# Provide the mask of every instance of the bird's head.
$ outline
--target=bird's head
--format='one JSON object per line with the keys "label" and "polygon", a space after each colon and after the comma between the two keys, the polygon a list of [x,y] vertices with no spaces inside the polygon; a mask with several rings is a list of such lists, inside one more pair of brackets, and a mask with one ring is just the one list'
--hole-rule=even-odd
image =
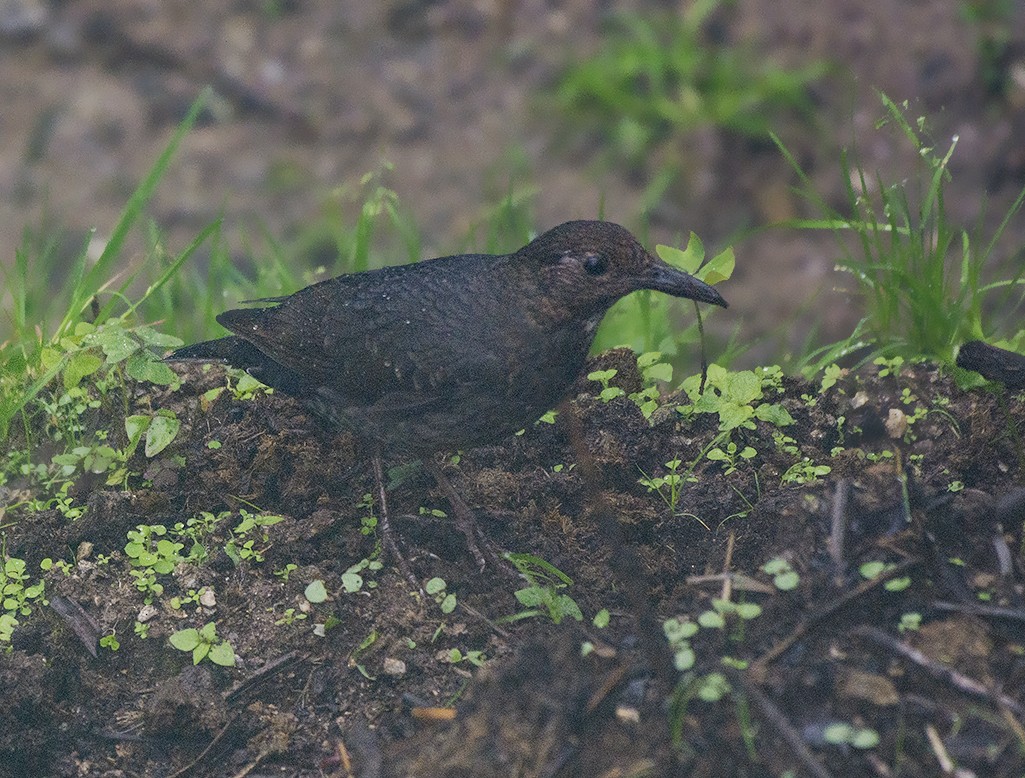
{"label": "bird's head", "polygon": [[543,233],[516,254],[516,259],[538,266],[542,297],[546,302],[544,314],[555,319],[573,318],[589,320],[602,315],[614,302],[633,291],[648,289],[724,307],[728,304],[717,291],[707,284],[651,255],[629,231],[614,223],[601,221],[570,221]]}

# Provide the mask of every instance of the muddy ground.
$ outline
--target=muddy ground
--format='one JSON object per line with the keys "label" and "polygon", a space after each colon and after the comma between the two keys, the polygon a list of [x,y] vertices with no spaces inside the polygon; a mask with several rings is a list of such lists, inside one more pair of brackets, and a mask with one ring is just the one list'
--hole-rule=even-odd
{"label": "muddy ground", "polygon": [[[360,532],[372,479],[358,442],[322,432],[287,397],[203,395],[225,382],[220,368],[190,370],[177,392],[129,385],[129,410],[173,409],[184,424],[173,444],[152,459],[137,451],[126,490],[81,478],[72,495],[87,511],[73,523],[57,512],[6,512],[6,551],[36,571],[44,556],[78,561],[45,574],[49,607],[38,606],[14,633],[13,652],[0,656],[0,775],[578,776],[760,775],[939,775],[955,764],[962,775],[1011,776],[1025,772],[1023,601],[1023,397],[981,389],[962,391],[946,376],[924,363],[881,377],[875,366],[826,389],[783,378],[752,405],[782,405],[794,423],[781,426],[760,419],[731,433],[740,455],[733,464],[701,457],[720,425],[714,413],[681,414],[686,395],[664,396],[649,421],[626,396],[602,401],[597,383],[582,378],[560,414],[498,445],[467,451],[448,472],[492,539],[506,549],[540,556],[573,580],[556,594],[572,597],[585,619],[509,618],[528,609],[514,594],[528,582],[493,565],[480,572],[450,521],[430,512],[448,510],[442,492],[416,467],[396,474],[389,497],[402,545],[419,580],[442,577],[459,604],[451,614],[415,594],[393,566],[362,570],[363,587],[346,592],[344,573],[375,554],[375,535]],[[204,512],[232,514],[200,537],[207,554],[155,577],[164,589],[148,608],[131,579],[125,534],[140,524],[172,526]],[[681,675],[665,665],[664,619],[698,622],[718,598],[762,610],[748,621],[726,612],[724,625],[701,627],[690,640],[695,666]],[[210,622],[238,655],[235,667],[199,663],[167,642],[172,632]],[[638,480],[665,475],[673,458],[693,467],[674,505]],[[632,393],[639,383],[632,354],[615,350],[591,365],[619,370],[611,383]],[[231,544],[241,509],[281,519]],[[796,588],[779,588],[762,566],[782,559],[800,576]],[[713,672],[734,691],[718,701],[702,701],[699,680]],[[803,458],[832,469],[797,482],[782,475]],[[303,593],[314,580],[324,581],[328,599],[313,605]],[[247,537],[264,559],[238,557]],[[865,562],[882,563],[875,579],[859,572]],[[120,646],[97,648],[97,638],[114,634]],[[591,623],[602,608],[611,614],[607,628]]]}
{"label": "muddy ground", "polygon": [[[450,476],[497,544],[536,555],[565,572],[584,619],[508,618],[527,609],[515,595],[527,582],[490,566],[481,573],[445,517],[445,497],[416,466],[396,472],[390,497],[403,547],[421,581],[441,576],[459,603],[450,614],[414,595],[393,567],[363,570],[359,591],[347,571],[375,554],[375,535],[362,533],[372,479],[359,443],[320,431],[287,397],[202,394],[225,384],[221,371],[190,372],[176,393],[128,383],[86,420],[121,446],[123,413],[173,409],[184,425],[171,446],[151,459],[136,451],[124,488],[82,475],[71,495],[82,516],[8,508],[0,516],[6,555],[25,559],[33,581],[44,557],[68,562],[45,573],[47,599],[14,632],[12,653],[0,654],[0,776],[521,776],[922,775],[1019,776],[1025,774],[1021,397],[962,390],[929,365],[881,377],[873,366],[823,392],[789,378],[764,401],[782,403],[796,423],[780,430],[764,420],[735,432],[737,468],[699,456],[718,433],[715,417],[680,415],[681,396],[663,397],[650,423],[630,399],[599,400],[595,382],[580,381],[569,409],[501,445],[465,452]],[[218,104],[187,138],[150,211],[177,251],[220,213],[240,267],[261,261],[260,229],[285,242],[338,207],[338,195],[387,158],[396,168],[386,177],[423,231],[427,256],[453,250],[506,192],[535,190],[531,208],[539,228],[599,212],[632,227],[648,223],[652,245],[693,229],[716,248],[742,230],[810,211],[788,188],[796,179],[772,147],[705,126],[660,149],[637,170],[608,161],[602,126],[559,121],[547,96],[566,64],[600,47],[611,11],[664,9],[676,3],[497,2],[124,2],[23,0],[0,5],[0,262],[8,263],[25,230],[64,231],[69,252],[93,226],[101,239],[203,84],[218,85]],[[893,135],[875,132],[879,88],[930,117],[939,144],[960,136],[947,205],[956,220],[993,224],[1024,183],[1021,7],[999,59],[984,57],[989,25],[968,23],[963,2],[893,0],[867,3],[742,0],[721,16],[713,34],[789,65],[824,59],[832,66],[811,89],[814,111],[776,126],[828,201],[840,205],[839,148],[854,141],[864,166],[898,178],[913,169],[913,151]],[[832,237],[768,230],[740,242],[728,313],[711,327],[716,342],[739,326],[747,366],[771,362],[818,330],[822,340],[846,336],[861,310],[838,286]],[[124,551],[129,530],[203,518],[228,513],[202,537],[208,556],[156,576],[164,591],[147,607]],[[718,599],[762,607],[756,618],[697,630],[689,673],[666,672],[664,648],[647,627],[678,616],[695,621]],[[209,623],[235,649],[236,667],[199,663],[167,642],[172,632]],[[674,458],[694,474],[673,506],[638,480],[666,476]],[[248,536],[264,559],[240,558],[240,510],[282,519]],[[653,204],[643,194],[662,165],[679,164],[681,177]],[[781,557],[800,575],[796,589],[781,590],[761,566]],[[803,484],[782,478],[803,457],[832,470]],[[696,680],[720,671],[734,692],[713,703]],[[603,356],[629,391],[638,388],[631,358]],[[14,479],[0,502],[14,506],[35,495]],[[329,598],[313,605],[303,592],[322,579]],[[861,574],[865,562],[881,563],[894,582]],[[1008,247],[1023,244],[1020,218],[1008,227]],[[609,627],[591,621],[606,608]]]}

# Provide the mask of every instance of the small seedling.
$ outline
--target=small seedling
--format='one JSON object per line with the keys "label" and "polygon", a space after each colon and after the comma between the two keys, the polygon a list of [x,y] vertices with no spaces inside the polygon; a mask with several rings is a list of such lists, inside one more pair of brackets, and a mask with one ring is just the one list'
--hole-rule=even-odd
{"label": "small seedling", "polygon": [[619,397],[625,396],[626,392],[621,387],[611,386],[610,383],[611,379],[615,377],[618,371],[615,369],[606,369],[608,370],[593,371],[587,375],[587,379],[601,384],[602,388],[598,396],[603,402],[608,402]]}
{"label": "small seedling", "polygon": [[181,559],[179,552],[184,547],[182,543],[172,541],[164,537],[168,533],[164,525],[137,525],[136,529],[127,532],[128,542],[123,548],[133,568],[129,573],[135,580],[136,589],[145,594],[144,602],[148,604],[163,593],[163,585],[157,582],[156,576],[170,573]]}
{"label": "small seedling", "polygon": [[568,616],[578,621],[583,621],[583,615],[577,603],[568,595],[559,591],[572,585],[572,579],[560,570],[544,560],[529,554],[516,554],[510,553],[506,557],[527,580],[529,585],[515,592],[514,596],[525,609],[516,614],[506,617],[501,621],[512,621],[546,614],[555,624],[561,623],[562,619]]}
{"label": "small seedling", "polygon": [[723,673],[713,672],[701,677],[695,691],[695,696],[701,701],[710,703],[717,702],[730,693],[731,687]]}
{"label": "small seedling", "polygon": [[257,549],[255,539],[246,539],[247,535],[254,529],[272,526],[284,520],[284,517],[276,515],[265,515],[250,513],[244,509],[240,509],[241,522],[231,531],[232,538],[225,544],[225,552],[237,565],[244,561],[252,561],[258,563],[264,561],[269,541],[269,535],[264,528],[260,540],[262,547]]}
{"label": "small seedling", "polygon": [[216,632],[216,627],[213,622],[209,622],[198,630],[193,628],[184,629],[173,633],[169,639],[172,646],[183,652],[192,652],[194,666],[207,657],[214,664],[226,667],[233,667],[235,663],[235,654],[233,649],[227,641],[218,639]]}
{"label": "small seedling", "polygon": [[45,581],[41,580],[32,585],[26,571],[28,566],[24,560],[16,557],[7,557],[0,568],[0,644],[9,643],[14,629],[19,623],[18,617],[31,615],[33,603],[46,604],[45,594]]}
{"label": "small seedling", "polygon": [[716,447],[710,450],[706,455],[707,460],[721,462],[726,466],[723,475],[730,475],[737,471],[739,462],[750,460],[758,454],[752,446],[744,446],[741,450],[734,441],[729,441],[724,448]]}
{"label": "small seedling", "polygon": [[642,485],[647,487],[649,491],[657,491],[670,510],[675,513],[682,491],[684,482],[697,482],[696,477],[689,471],[683,473],[679,472],[682,461],[677,457],[664,463],[668,471],[664,476],[651,477],[645,474],[637,481]]}
{"label": "small seedling", "polygon": [[304,620],[308,618],[307,614],[298,611],[294,608],[286,608],[281,618],[275,621],[275,625],[291,625],[298,621]]}
{"label": "small seedling", "polygon": [[692,669],[696,660],[696,655],[689,640],[699,632],[699,625],[686,617],[680,616],[663,621],[663,630],[674,656],[674,665],[678,671],[682,672]]}
{"label": "small seedling", "polygon": [[285,567],[273,570],[273,574],[277,577],[281,579],[282,583],[287,583],[292,572],[299,568],[295,563],[286,563]]}
{"label": "small seedling", "polygon": [[347,569],[342,576],[343,591],[350,594],[361,591],[365,587],[369,589],[376,588],[378,584],[375,580],[366,578],[362,572],[379,572],[383,567],[383,563],[376,559],[364,558]]}
{"label": "small seedling", "polygon": [[863,750],[874,748],[879,744],[880,740],[878,733],[870,728],[856,727],[844,722],[836,722],[826,726],[823,732],[823,739],[828,743],[835,745],[846,745]]}
{"label": "small seedling", "polygon": [[800,579],[798,574],[786,560],[780,557],[775,557],[764,564],[761,569],[768,575],[772,575],[774,586],[781,591],[790,591],[796,588]]}
{"label": "small seedling", "polygon": [[448,653],[447,661],[452,664],[457,664],[463,662],[467,662],[477,667],[482,667],[485,663],[486,657],[483,651],[475,650],[468,651],[464,653],[459,648],[453,648]]}
{"label": "small seedling", "polygon": [[434,599],[444,614],[449,614],[453,612],[457,604],[456,594],[446,591],[447,583],[441,577],[433,577],[425,584],[425,590],[426,594]]}
{"label": "small seedling", "polygon": [[110,650],[115,653],[120,648],[120,643],[116,637],[116,633],[112,631],[112,632],[104,636],[99,639],[99,646]]}
{"label": "small seedling", "polygon": [[360,533],[366,536],[375,534],[378,522],[377,516],[374,512],[374,500],[372,494],[368,492],[363,494],[359,501],[357,502],[356,507],[367,512],[360,518]]}
{"label": "small seedling", "polygon": [[832,468],[827,465],[817,465],[808,457],[803,457],[800,461],[795,463],[788,468],[781,476],[781,484],[793,483],[803,485],[815,482],[820,478],[831,472]]}
{"label": "small seedling", "polygon": [[[862,564],[859,568],[859,573],[866,579],[871,580],[894,568],[896,565],[892,563],[886,563],[879,561],[871,561]],[[908,576],[901,576],[887,581],[882,585],[886,591],[895,592],[903,591],[909,587],[912,579]]]}

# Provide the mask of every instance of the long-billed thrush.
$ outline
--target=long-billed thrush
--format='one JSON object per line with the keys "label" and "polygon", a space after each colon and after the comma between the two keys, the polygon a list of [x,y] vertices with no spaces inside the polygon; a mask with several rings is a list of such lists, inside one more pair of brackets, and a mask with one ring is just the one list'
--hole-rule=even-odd
{"label": "long-billed thrush", "polygon": [[295,398],[312,413],[332,426],[349,430],[371,447],[383,544],[409,580],[415,581],[393,538],[388,520],[381,457],[390,453],[422,458],[452,504],[454,514],[478,563],[483,563],[471,514],[430,455],[496,441],[528,425],[560,402],[581,370],[599,323],[613,302],[634,291],[648,289],[725,307],[727,303],[712,287],[650,255],[625,228],[604,221],[571,221],[547,231],[519,250],[507,255],[468,254],[341,276],[306,287],[293,295],[256,301],[274,305],[224,311],[216,319],[234,335],[185,347],[170,354],[167,361],[220,361],[244,369],[264,383]]}

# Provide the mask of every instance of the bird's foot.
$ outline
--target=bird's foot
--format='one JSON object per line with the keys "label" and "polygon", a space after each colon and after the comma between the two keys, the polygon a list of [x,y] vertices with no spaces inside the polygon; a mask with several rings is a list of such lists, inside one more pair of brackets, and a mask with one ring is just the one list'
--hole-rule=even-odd
{"label": "bird's foot", "polygon": [[450,504],[456,525],[465,537],[470,552],[477,564],[479,570],[483,571],[489,561],[499,570],[512,570],[504,557],[506,552],[483,531],[477,522],[471,509],[454,488],[443,472],[441,467],[432,462],[426,462],[425,466],[445,494]]}
{"label": "bird's foot", "polygon": [[399,548],[390,523],[383,473],[383,465],[379,455],[374,455],[372,462],[378,501],[378,526],[384,552],[393,559],[403,576],[414,590],[419,593],[422,597],[426,597],[423,587],[414,575],[408,561]]}

